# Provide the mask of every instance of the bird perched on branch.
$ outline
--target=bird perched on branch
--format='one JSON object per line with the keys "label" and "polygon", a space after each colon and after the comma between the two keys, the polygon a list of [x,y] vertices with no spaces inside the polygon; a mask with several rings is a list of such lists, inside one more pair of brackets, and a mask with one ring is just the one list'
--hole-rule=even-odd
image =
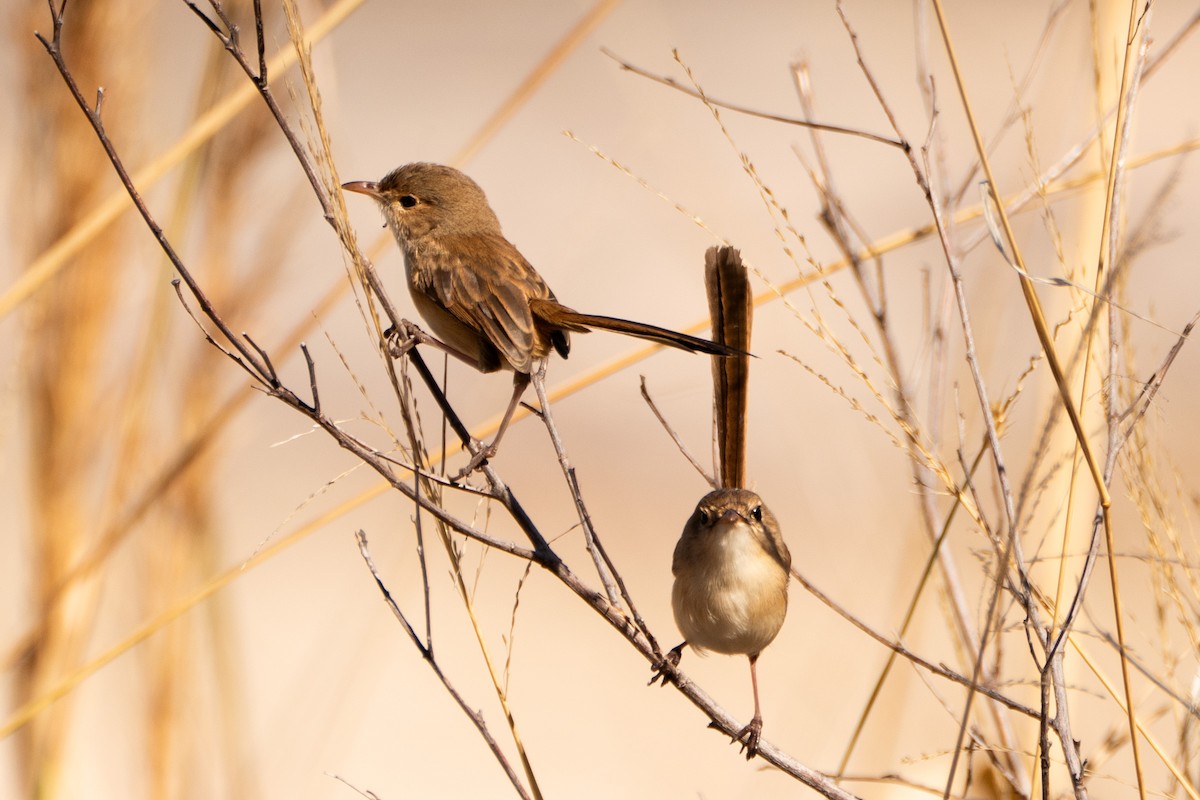
{"label": "bird perched on branch", "polygon": [[[684,647],[749,657],[755,712],[750,722],[733,737],[742,743],[749,759],[757,753],[762,729],[756,666],[760,653],[775,639],[786,617],[791,558],[778,521],[759,495],[744,488],[749,357],[713,359],[715,406],[720,463],[716,489],[702,497],[685,526],[674,552],[672,604],[675,620],[685,640],[665,657],[675,667]],[[749,348],[752,317],[752,304],[746,273],[736,249],[712,247],[706,255],[706,281],[715,339],[744,353]]]}
{"label": "bird perched on branch", "polygon": [[438,338],[431,342],[484,373],[508,368],[514,372],[514,391],[495,438],[475,455],[460,475],[465,475],[493,456],[538,363],[554,350],[565,358],[570,350],[570,332],[585,333],[593,329],[609,330],[689,351],[728,356],[738,351],[714,342],[651,325],[622,319],[580,313],[559,303],[539,273],[503,235],[499,221],[478,184],[456,168],[428,163],[412,163],[394,170],[381,180],[343,183],[343,189],[367,195],[376,200],[403,253],[408,285],[416,308]]}

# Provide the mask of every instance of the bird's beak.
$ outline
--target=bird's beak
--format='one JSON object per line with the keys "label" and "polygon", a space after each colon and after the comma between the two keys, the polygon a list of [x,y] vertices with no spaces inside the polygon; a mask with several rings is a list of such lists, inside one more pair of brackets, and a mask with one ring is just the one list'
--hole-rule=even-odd
{"label": "bird's beak", "polygon": [[740,522],[744,521],[740,514],[735,509],[726,509],[719,520],[726,525],[734,525]]}
{"label": "bird's beak", "polygon": [[367,195],[377,200],[381,199],[379,184],[373,181],[353,181],[342,184],[343,190]]}

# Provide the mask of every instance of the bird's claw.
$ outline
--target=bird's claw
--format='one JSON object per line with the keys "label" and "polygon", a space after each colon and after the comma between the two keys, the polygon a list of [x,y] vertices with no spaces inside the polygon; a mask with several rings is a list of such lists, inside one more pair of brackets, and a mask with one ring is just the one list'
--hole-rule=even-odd
{"label": "bird's claw", "polygon": [[[741,743],[741,751],[746,754],[747,761],[757,755],[761,737],[762,722],[761,717],[755,716],[750,723],[731,737],[731,743]],[[709,723],[708,727],[717,730],[721,730],[722,726],[715,720]]]}
{"label": "bird's claw", "polygon": [[654,672],[648,684],[653,686],[656,682],[661,681],[661,685],[665,687],[671,680],[671,676],[677,667],[681,659],[682,650],[686,642],[674,648],[665,655],[662,660],[653,666]]}
{"label": "bird's claw", "polygon": [[762,718],[756,715],[749,724],[732,737],[731,742],[741,742],[742,750],[746,755],[748,761],[757,755],[761,738]]}
{"label": "bird's claw", "polygon": [[383,335],[388,353],[395,359],[401,358],[422,340],[422,331],[416,326],[406,320],[402,320],[398,326],[390,326],[385,330]]}
{"label": "bird's claw", "polygon": [[494,445],[481,446],[472,456],[469,462],[458,472],[450,479],[454,483],[459,483],[474,472],[486,464],[490,458],[494,457],[496,450]]}

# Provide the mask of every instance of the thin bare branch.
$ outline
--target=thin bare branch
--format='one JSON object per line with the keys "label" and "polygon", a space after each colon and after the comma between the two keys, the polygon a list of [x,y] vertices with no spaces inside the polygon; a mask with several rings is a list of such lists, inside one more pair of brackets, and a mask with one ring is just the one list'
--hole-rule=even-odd
{"label": "thin bare branch", "polygon": [[808,120],[762,112],[709,97],[699,89],[684,86],[672,78],[653,74],[622,59],[606,48],[601,48],[601,52],[616,62],[622,69],[669,87],[683,93],[724,109],[772,121],[834,133],[855,136],[879,143],[903,149],[907,147],[906,143],[898,140],[847,127],[813,122]]}
{"label": "thin bare branch", "polygon": [[688,450],[650,396],[644,374],[640,379],[640,390],[642,397],[665,431],[675,444],[680,453],[705,480],[714,489],[719,488],[715,477],[709,474]]}
{"label": "thin bare branch", "polygon": [[432,647],[424,644],[394,599],[379,573],[372,558],[365,532],[361,529],[356,532],[356,539],[360,553],[387,605],[402,626],[411,641],[434,673],[445,690],[471,722],[505,773],[517,794],[526,800],[532,800],[531,796],[491,734],[481,713],[470,707],[442,670],[434,655]]}

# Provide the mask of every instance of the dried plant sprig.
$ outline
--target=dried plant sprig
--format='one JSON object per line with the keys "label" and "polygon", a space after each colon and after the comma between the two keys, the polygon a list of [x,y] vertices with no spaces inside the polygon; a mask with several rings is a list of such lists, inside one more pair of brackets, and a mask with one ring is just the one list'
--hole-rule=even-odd
{"label": "dried plant sprig", "polygon": [[[946,483],[951,484],[948,470],[930,452],[916,414],[889,322],[886,287],[881,259],[875,258],[874,286],[870,284],[864,261],[857,257],[858,249],[851,240],[852,233],[863,243],[869,238],[847,212],[847,205],[838,194],[831,166],[816,130],[811,136],[818,168],[808,171],[822,199],[823,209],[820,218],[850,268],[864,301],[871,312],[886,363],[881,363],[890,377],[894,396],[894,418],[908,436],[911,468],[914,482],[921,494],[920,508],[930,537],[935,543],[926,571],[920,582],[922,588],[934,563],[941,564],[949,586],[953,587],[954,573],[947,569],[946,553],[940,545],[949,531],[948,522],[942,524],[941,532],[937,534],[933,497],[925,472],[928,468]],[[813,102],[811,88],[802,71],[794,69],[802,106],[807,117],[813,116]],[[996,723],[1002,741],[1001,750],[1012,751],[1013,734],[1003,718],[997,716]],[[1013,788],[1020,794],[1026,790],[1013,763],[998,768],[1002,775],[1014,776]],[[859,726],[851,739],[838,771],[843,772],[860,730]],[[965,634],[969,629],[961,606],[954,605],[960,620],[956,630]],[[863,724],[887,671],[886,667],[860,720]],[[867,71],[854,32],[846,26],[863,69]],[[905,620],[905,629],[910,620],[921,592],[918,588]],[[966,486],[970,487],[974,469],[964,466]],[[978,512],[973,514],[983,531],[991,530]],[[952,590],[947,593],[953,605],[956,593]],[[958,498],[963,498],[962,490],[952,489]],[[916,451],[927,454],[925,458],[917,458]],[[981,507],[976,499],[975,508]]]}
{"label": "dried plant sprig", "polygon": [[[83,250],[123,212],[128,209],[128,195],[118,189],[34,260],[15,283],[0,295],[0,318],[4,317],[45,285],[61,270],[74,263],[71,259]],[[196,119],[187,132],[167,150],[133,173],[135,184],[145,188],[157,182],[181,161],[211,140],[243,109],[252,102],[256,94],[251,84],[244,84]],[[318,41],[327,35],[366,0],[339,0],[328,8],[309,30],[311,41]],[[294,50],[285,48],[268,62],[269,75],[283,74],[294,62]]]}
{"label": "dried plant sprig", "polygon": [[[1015,81],[1009,105],[1004,117],[995,130],[987,147],[988,152],[993,152],[998,144],[1013,126],[1025,116],[1022,102],[1041,66],[1044,55],[1049,52],[1053,36],[1064,14],[1072,5],[1071,0],[1061,0],[1048,10],[1038,43],[1020,80]],[[953,199],[947,205],[955,209],[961,204],[978,172],[978,164],[972,162],[955,191],[947,196]]]}
{"label": "dried plant sprig", "polygon": [[[1070,191],[1093,184],[1103,178],[1102,174],[1094,173],[1061,183],[1053,182],[1077,161],[1091,139],[1076,146],[1038,178],[1033,186],[1005,199],[1012,212],[1023,210],[1037,197]],[[769,288],[754,296],[755,308],[780,299],[802,319],[800,312],[789,304],[787,296],[850,266],[850,260],[843,258],[784,282],[774,283],[755,270]],[[730,244],[700,217],[639,176],[628,166],[615,159],[594,145],[588,145],[568,130],[566,135],[661,199],[723,244]],[[662,348],[657,345],[647,345],[608,364],[600,365],[551,393],[551,400],[561,399],[604,377],[647,358]],[[931,223],[888,235],[873,242],[858,252],[858,259],[866,260],[894,251],[938,233],[936,223]],[[1128,161],[1127,168],[1140,167],[1200,149],[1200,137]],[[958,211],[953,218],[955,225],[980,218],[983,212],[980,206]],[[968,251],[989,236],[986,228],[982,227],[958,248],[960,252]],[[706,318],[681,328],[683,332],[696,333],[708,327]],[[494,432],[498,419],[480,428],[477,435],[484,437]],[[950,230],[951,218],[943,216],[943,224]],[[1035,357],[1030,364],[1038,363],[1041,357]],[[524,415],[520,411],[515,419]]]}
{"label": "dried plant sprig", "polygon": [[[1031,281],[1022,276],[1021,285],[1037,333],[1059,391],[1062,403],[1074,429],[1078,444],[1091,473],[1099,497],[1105,533],[1112,553],[1111,502],[1100,467],[1091,450],[1055,352],[1038,298]],[[1024,261],[1007,216],[999,202],[996,185],[959,67],[941,0],[933,0],[943,40],[976,147],[976,151],[991,191],[996,196],[1006,243],[1012,252],[1014,261],[1025,271]],[[1131,734],[1131,743],[1139,792],[1144,800],[1145,788],[1137,739],[1137,724],[1130,691],[1128,665],[1125,659],[1120,595],[1114,560],[1109,558],[1110,580],[1113,591],[1114,615],[1117,621],[1118,638],[1122,645],[1121,662],[1127,712]],[[1131,73],[1130,66],[1139,23],[1138,6],[1136,1],[1131,8],[1120,99],[1118,103],[1118,132],[1122,131],[1121,121],[1126,111],[1126,96],[1130,85]],[[1114,164],[1109,173],[1109,190],[1104,223],[1104,232],[1110,231],[1108,210],[1112,207],[1111,199],[1115,189],[1116,169]],[[1100,272],[1104,267],[1106,253],[1111,253],[1106,236],[1102,236]],[[1114,149],[1113,159],[1121,147]],[[1076,792],[1081,791],[1076,780]]]}
{"label": "dried plant sprig", "polygon": [[599,575],[612,604],[619,607],[622,601],[628,610],[634,625],[645,639],[656,659],[662,659],[662,653],[656,640],[634,602],[622,577],[595,531],[591,518],[584,501],[575,470],[570,460],[553,418],[544,380],[546,364],[544,358],[540,364],[533,384],[541,407],[541,416],[555,450],[558,460],[574,502],[591,553]]}
{"label": "dried plant sprig", "polygon": [[[1007,526],[1008,533],[998,566],[998,572],[1003,573],[1014,555],[1020,582],[1006,581],[997,576],[979,637],[972,677],[974,683],[983,672],[983,655],[992,636],[991,631],[1001,589],[1005,584],[1019,596],[1028,596],[1028,580],[1023,568],[1019,541],[1012,523],[1011,505],[1008,505]],[[912,148],[903,148],[920,188],[934,214],[935,226],[941,238],[947,261],[953,263],[955,252],[948,239],[938,203],[926,178],[928,167],[923,171],[914,156]],[[859,47],[856,33],[850,24],[840,3],[836,7],[853,47],[862,72],[873,92],[881,109],[900,138],[904,138],[898,127],[895,117]],[[980,397],[989,436],[989,445],[997,464],[997,472],[1003,481],[1004,469],[995,430],[996,426],[984,393]],[[988,704],[1006,749],[1010,752],[1015,751],[1010,742],[1015,741],[1007,720],[997,705]],[[966,732],[974,691],[968,693],[959,732],[960,742]],[[954,766],[960,750],[956,747],[947,783],[948,787],[952,786],[954,778]],[[968,323],[964,320],[969,361],[972,354]],[[1004,773],[1016,776],[1019,781],[1023,773],[1014,766]],[[1006,486],[1002,486],[1002,492],[1011,503],[1011,495]],[[1014,787],[1020,793],[1028,790],[1019,782]],[[980,379],[971,364],[978,385]]]}
{"label": "dried plant sprig", "polygon": [[434,655],[433,649],[419,637],[413,627],[388,590],[373,561],[365,532],[361,529],[356,532],[356,539],[360,553],[387,605],[401,625],[412,643],[418,650],[445,690],[471,722],[502,768],[516,792],[526,800],[532,800],[535,795],[528,792],[489,730],[481,712],[471,708],[445,674]]}
{"label": "dried plant sprig", "polygon": [[545,388],[546,359],[540,359],[532,381],[541,409],[541,414],[574,503],[584,535],[585,545],[592,559],[609,601],[614,606],[620,606],[621,596],[616,584],[617,572],[599,540],[580,488],[578,478],[552,416],[549,400]]}
{"label": "dried plant sprig", "polygon": [[791,574],[810,594],[861,631],[896,655],[904,658],[931,675],[936,675],[969,688],[999,703],[1003,706],[1031,718],[1038,718],[1039,711],[1016,701],[993,688],[991,684],[980,683],[967,676],[951,670],[943,664],[936,664],[925,659],[909,649],[900,641],[889,638],[873,629],[834,600],[830,596],[793,568]]}
{"label": "dried plant sprig", "polygon": [[656,75],[621,58],[607,48],[602,47],[601,52],[617,63],[621,69],[651,80],[696,98],[703,99],[706,103],[735,112],[772,121],[828,132],[859,137],[878,143],[903,149],[908,145],[901,141],[862,130],[848,127],[822,123],[759,111],[725,101],[710,98],[695,86],[687,87],[670,77]]}
{"label": "dried plant sprig", "polygon": [[[941,531],[936,540],[923,568],[896,635],[898,640],[903,639],[915,617],[918,605],[939,558],[939,554],[949,534],[957,511],[961,506],[964,495],[960,495],[945,517]],[[837,772],[838,776],[844,776],[845,772],[862,732],[895,662],[898,651],[893,651],[889,655],[874,684],[840,760]],[[967,472],[968,479],[973,475],[987,454],[987,442],[984,441]]]}
{"label": "dried plant sprig", "polygon": [[1097,275],[1097,289],[1091,289],[1067,278],[1055,276],[1042,276],[1031,274],[1012,260],[1006,250],[997,220],[994,199],[990,190],[986,184],[980,184],[980,191],[985,225],[992,242],[1006,265],[1023,279],[1033,283],[1050,287],[1067,288],[1088,295],[1099,304],[1116,310],[1166,332],[1179,336],[1180,332],[1149,317],[1138,313],[1112,299],[1111,285],[1113,278],[1112,272],[1101,282],[1101,275]]}
{"label": "dried plant sprig", "polygon": [[694,456],[690,453],[676,432],[669,423],[650,395],[644,374],[640,378],[640,392],[647,405],[667,434],[675,444],[680,453],[706,482],[714,489],[719,488],[716,478],[707,472]]}

